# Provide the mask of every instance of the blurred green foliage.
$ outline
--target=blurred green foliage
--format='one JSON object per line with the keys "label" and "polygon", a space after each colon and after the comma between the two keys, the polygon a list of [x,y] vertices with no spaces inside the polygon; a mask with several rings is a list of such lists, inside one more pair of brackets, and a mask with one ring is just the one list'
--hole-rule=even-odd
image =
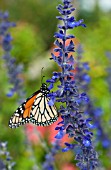
{"label": "blurred green foliage", "polygon": [[103,17],[100,17],[99,21],[94,24],[96,25],[91,25],[91,27],[89,23],[87,23],[87,27],[86,29],[80,28],[77,31],[76,28],[73,32],[80,40],[83,45],[84,51],[84,55],[83,60],[88,61],[91,69],[90,69],[89,73],[92,79],[91,81],[90,88],[90,94],[95,101],[95,103],[103,108],[106,113],[107,111],[107,116],[103,117],[107,120],[110,119],[110,113],[108,114],[109,110],[110,100],[111,95],[110,97],[108,86],[106,80],[107,75],[106,68],[108,67],[109,63],[108,59],[105,53],[108,51],[111,51],[111,38],[110,40],[111,35],[111,31],[107,31],[110,30],[111,30],[110,17],[106,15],[102,16]]}
{"label": "blurred green foliage", "polygon": [[[56,29],[57,21],[55,18],[58,13],[55,7],[58,3],[58,1],[47,0],[40,0],[42,1],[36,0],[16,0],[18,1],[13,0],[7,1],[9,0],[5,0],[0,2],[1,9],[6,10],[8,10],[10,14],[10,17],[13,21],[18,22],[29,23],[35,27],[37,29],[35,30],[37,34],[36,38],[38,38],[39,33],[41,35],[40,37],[43,41],[45,45],[45,50],[50,48],[52,44],[54,39],[53,38],[53,33],[54,33]],[[41,45],[42,47],[42,44]]]}
{"label": "blurred green foliage", "polygon": [[[24,63],[24,71],[23,75],[24,79],[24,87],[26,90],[26,97],[32,93],[40,87],[41,82],[41,72],[39,78],[31,79],[28,76],[28,71],[30,63],[36,63],[37,67],[41,67],[38,61],[42,58],[50,58],[49,51],[48,51],[52,46],[53,40],[53,35],[57,28],[57,21],[54,17],[59,14],[55,8],[59,1],[45,0],[26,0],[9,0],[1,0],[0,5],[1,9],[9,11],[10,15],[10,20],[17,22],[17,27],[11,29],[11,34],[13,37],[13,45],[12,54],[16,59],[18,63]],[[111,14],[104,14],[96,9],[91,13],[87,14],[79,13],[79,18],[82,14],[82,18],[86,17],[85,18],[85,22],[87,25],[86,29],[81,28],[75,29],[71,31],[78,38],[84,49],[84,56],[83,60],[89,62],[91,69],[89,73],[92,79],[89,90],[89,93],[93,100],[95,105],[103,108],[104,112],[102,118],[103,122],[103,126],[106,132],[110,135],[109,119],[110,121],[110,109],[111,95],[109,92],[107,82],[105,81],[107,76],[106,68],[108,67],[109,63],[107,58],[105,54],[106,51],[111,51],[111,21],[110,23]],[[26,151],[26,138],[23,127],[21,127],[15,130],[9,129],[8,124],[9,119],[15,110],[17,106],[17,100],[18,96],[16,94],[11,98],[7,98],[6,94],[11,86],[8,82],[7,69],[4,64],[3,60],[1,58],[0,63],[1,72],[0,70],[0,130],[1,128],[0,136],[0,140],[4,141],[8,141],[8,146],[10,151],[13,158],[16,163],[15,170],[28,170],[32,168],[33,164],[33,159],[28,158],[32,156],[30,152]],[[43,162],[45,156],[45,152],[43,148],[38,145],[33,145],[32,143],[35,159],[38,164]],[[110,160],[107,159],[107,150],[105,151],[101,146],[97,146],[100,154],[101,161],[106,168],[111,166],[110,164]],[[50,78],[52,71],[58,70],[52,61],[48,63],[44,73],[46,77],[45,79]],[[68,158],[73,159],[72,155]],[[49,65],[53,65],[49,69]],[[61,164],[67,160],[63,160]],[[59,160],[59,155],[56,160]],[[38,60],[36,61],[36,57]]]}
{"label": "blurred green foliage", "polygon": [[37,36],[37,34],[34,29],[31,25],[32,24],[18,23],[17,27],[15,27],[17,28],[12,30],[12,34],[11,34],[13,38],[13,43],[12,56],[15,56],[17,60],[17,63],[21,62],[23,65],[24,63],[26,67],[27,65],[31,60],[32,59],[34,60],[38,55],[39,54],[43,52],[45,48],[45,44],[43,40],[42,40],[40,36]]}

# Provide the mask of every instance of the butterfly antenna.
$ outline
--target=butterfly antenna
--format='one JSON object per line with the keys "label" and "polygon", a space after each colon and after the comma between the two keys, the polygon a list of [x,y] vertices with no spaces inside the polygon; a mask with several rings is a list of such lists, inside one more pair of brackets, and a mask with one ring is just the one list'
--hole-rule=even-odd
{"label": "butterfly antenna", "polygon": [[46,76],[43,76],[43,71],[44,67],[42,67],[41,72],[41,85],[43,82],[43,78]]}

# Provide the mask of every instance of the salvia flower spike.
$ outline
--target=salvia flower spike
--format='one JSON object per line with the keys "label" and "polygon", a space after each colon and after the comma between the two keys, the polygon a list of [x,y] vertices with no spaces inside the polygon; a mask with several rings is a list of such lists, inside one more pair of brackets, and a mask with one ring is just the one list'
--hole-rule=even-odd
{"label": "salvia flower spike", "polygon": [[[71,15],[72,13],[75,9],[71,3],[71,0],[62,0],[63,4],[58,6],[57,8],[61,16],[57,16],[57,19],[61,20],[62,23],[58,25],[59,31],[54,34],[55,39],[56,37],[55,43],[56,47],[51,55],[52,55],[51,59],[52,59],[57,63],[60,68],[61,66],[61,72],[53,72],[53,75],[51,79],[47,80],[48,83],[50,83],[49,88],[51,90],[58,79],[61,82],[59,83],[57,91],[54,92],[49,94],[50,100],[48,105],[52,105],[56,102],[60,102],[65,104],[60,106],[59,112],[61,115],[63,121],[55,128],[59,131],[55,137],[55,138],[59,139],[63,138],[65,131],[67,135],[68,133],[69,138],[73,138],[74,139],[74,143],[73,145],[66,142],[66,148],[62,150],[65,151],[71,150],[75,151],[75,160],[77,160],[77,164],[76,165],[82,170],[95,170],[98,165],[98,155],[94,148],[92,139],[93,133],[89,131],[91,130],[89,129],[94,127],[90,125],[91,119],[89,118],[85,119],[84,116],[84,110],[81,111],[81,104],[86,105],[89,100],[85,92],[80,93],[76,83],[76,79],[75,81],[74,76],[75,67],[74,69],[75,60],[72,54],[75,50],[75,46],[73,41],[72,39],[76,36],[68,34],[67,35],[67,30],[72,29],[79,26],[86,27],[82,20],[76,21],[76,19]],[[66,43],[69,42],[69,44]]]}

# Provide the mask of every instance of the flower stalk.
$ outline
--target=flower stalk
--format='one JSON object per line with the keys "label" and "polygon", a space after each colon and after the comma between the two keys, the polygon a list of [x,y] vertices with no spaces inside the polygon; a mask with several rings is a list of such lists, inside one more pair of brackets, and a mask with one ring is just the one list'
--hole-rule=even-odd
{"label": "flower stalk", "polygon": [[[63,5],[58,5],[57,9],[62,16],[58,16],[57,18],[62,21],[63,21],[63,25],[58,25],[59,31],[54,34],[55,38],[57,38],[57,40],[53,43],[58,47],[54,49],[54,53],[52,53],[52,59],[58,64],[62,71],[60,72],[53,72],[53,75],[51,79],[47,80],[48,83],[50,83],[49,89],[52,89],[57,80],[61,81],[60,82],[58,86],[58,90],[54,92],[49,94],[50,100],[48,105],[52,105],[56,102],[60,102],[65,104],[61,105],[59,109],[59,114],[60,112],[62,119],[62,123],[61,121],[55,129],[59,131],[55,137],[55,138],[60,139],[64,136],[64,131],[69,137],[74,139],[74,144],[65,143],[66,147],[66,148],[63,149],[63,153],[69,150],[73,150],[75,153],[75,160],[79,161],[75,164],[82,170],[94,170],[98,165],[98,157],[97,153],[94,148],[92,140],[93,133],[89,130],[94,126],[90,124],[91,119],[90,118],[86,119],[84,117],[84,113],[83,115],[84,110],[81,111],[81,102],[84,106],[89,100],[85,92],[80,93],[76,83],[74,71],[76,69],[74,68],[75,60],[71,53],[76,51],[74,50],[75,46],[72,40],[75,37],[72,35],[67,35],[67,30],[72,29],[79,26],[86,27],[84,23],[83,25],[83,20],[76,21],[74,17],[70,15],[75,9],[71,3],[71,0],[63,0]],[[67,40],[70,40],[69,45],[65,45]],[[58,55],[55,55],[55,52],[58,52]]]}

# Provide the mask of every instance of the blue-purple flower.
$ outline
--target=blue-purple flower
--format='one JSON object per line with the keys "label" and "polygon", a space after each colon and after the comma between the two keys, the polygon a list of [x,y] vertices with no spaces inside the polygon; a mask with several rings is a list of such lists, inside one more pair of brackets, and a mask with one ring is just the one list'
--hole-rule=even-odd
{"label": "blue-purple flower", "polygon": [[60,149],[60,141],[56,140],[52,145],[52,147],[50,151],[48,151],[50,152],[46,154],[45,158],[45,162],[44,162],[42,167],[43,169],[44,170],[54,170],[55,163],[54,165],[55,161],[55,156],[58,152]]}
{"label": "blue-purple flower", "polygon": [[15,58],[11,56],[11,51],[12,47],[11,43],[13,39],[9,32],[9,28],[11,27],[15,27],[15,23],[11,22],[9,22],[8,17],[9,19],[9,15],[8,12],[0,12],[0,44],[2,47],[3,51],[4,55],[3,53],[3,58],[5,62],[5,66],[7,70],[9,82],[13,87],[11,88],[10,89],[8,93],[7,94],[8,97],[12,97],[13,96],[15,92],[17,92],[21,100],[19,102],[21,103],[24,99],[24,90],[21,90],[23,86],[23,80],[21,74],[22,76],[21,72],[22,74],[23,66],[21,65],[17,65],[16,62]]}
{"label": "blue-purple flower", "polygon": [[9,151],[7,149],[7,142],[0,142],[0,170],[4,170],[6,169],[10,170],[8,169],[12,170],[14,165],[15,165],[15,162],[12,161],[12,157],[10,155]]}
{"label": "blue-purple flower", "polygon": [[[74,144],[65,143],[66,147],[62,150],[64,151],[73,150],[75,153],[75,159],[79,163],[75,164],[82,170],[95,170],[98,165],[98,156],[94,148],[92,140],[93,133],[88,129],[93,128],[89,122],[92,120],[88,119],[85,119],[83,112],[84,112],[84,105],[90,100],[84,92],[79,93],[79,89],[77,86],[76,79],[74,79],[74,70],[75,70],[74,66],[75,62],[74,58],[70,53],[71,51],[71,53],[75,51],[75,47],[74,42],[70,39],[75,37],[71,34],[67,35],[67,30],[70,29],[80,26],[86,27],[82,20],[76,21],[74,17],[70,15],[75,9],[71,3],[71,0],[63,0],[63,5],[58,5],[57,9],[61,15],[61,16],[56,17],[60,20],[61,20],[61,24],[58,25],[59,31],[54,34],[55,38],[58,38],[56,39],[54,44],[57,46],[54,50],[54,52],[58,52],[58,56],[54,53],[52,53],[52,58],[61,68],[61,72],[56,73],[56,77],[54,71],[52,78],[46,81],[50,83],[49,89],[52,89],[57,80],[59,80],[58,90],[49,94],[50,100],[51,102],[48,104],[54,104],[54,102],[60,102],[65,104],[61,105],[58,111],[61,115],[62,119],[62,123],[61,121],[55,129],[59,131],[55,137],[55,138],[60,139],[64,136],[64,131],[67,135],[68,133],[69,138],[73,138],[74,140]],[[85,73],[84,78],[86,82],[90,82],[90,78]],[[86,62],[83,66],[88,70],[88,66]],[[68,45],[66,45],[66,40],[69,39],[70,41]],[[83,108],[81,108],[81,104],[83,104]]]}
{"label": "blue-purple flower", "polygon": [[[105,149],[107,148],[107,149],[111,146],[111,142],[109,138],[108,139],[108,134],[106,133],[105,132],[102,126],[101,115],[102,117],[103,111],[101,108],[98,108],[94,107],[93,101],[90,99],[88,103],[85,107],[85,113],[88,117],[89,114],[91,118],[92,118],[94,126],[95,129],[96,127],[96,138],[97,136],[96,140],[100,142]],[[89,85],[91,79],[87,72],[90,68],[88,64],[89,63],[84,62],[81,62],[83,50],[82,51],[82,47],[79,43],[77,50],[77,62],[76,67],[77,71],[75,76],[76,80],[76,81],[78,84],[80,90],[84,89],[84,91],[88,91]],[[88,76],[88,78],[87,80],[84,76],[85,74],[87,78]],[[88,98],[90,98],[89,95]],[[83,107],[82,105],[81,108]]]}

